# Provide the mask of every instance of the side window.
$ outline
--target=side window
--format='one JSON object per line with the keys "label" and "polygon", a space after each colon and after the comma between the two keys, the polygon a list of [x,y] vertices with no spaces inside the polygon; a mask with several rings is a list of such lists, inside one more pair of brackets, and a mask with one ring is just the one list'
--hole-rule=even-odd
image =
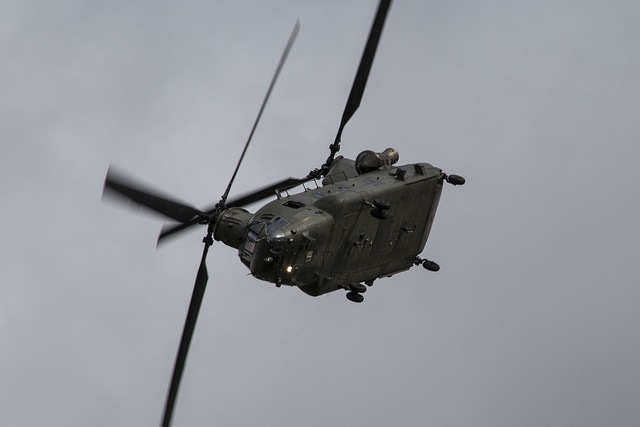
{"label": "side window", "polygon": [[255,223],[250,225],[247,236],[247,239],[241,249],[240,257],[242,262],[249,267],[251,262],[252,257],[255,249],[255,243],[261,231],[265,224],[261,223]]}

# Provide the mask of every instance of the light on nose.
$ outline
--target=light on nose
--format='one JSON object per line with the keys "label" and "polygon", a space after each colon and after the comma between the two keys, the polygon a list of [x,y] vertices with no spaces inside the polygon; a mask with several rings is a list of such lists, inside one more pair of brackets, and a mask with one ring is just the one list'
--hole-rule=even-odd
{"label": "light on nose", "polygon": [[293,270],[293,266],[287,266],[286,268],[286,272],[289,273],[291,273]]}

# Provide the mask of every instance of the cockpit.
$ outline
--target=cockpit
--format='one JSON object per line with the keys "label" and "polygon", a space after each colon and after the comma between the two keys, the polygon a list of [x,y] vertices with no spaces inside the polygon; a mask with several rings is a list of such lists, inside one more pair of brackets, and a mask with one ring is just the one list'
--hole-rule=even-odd
{"label": "cockpit", "polygon": [[251,269],[252,274],[259,278],[266,280],[273,280],[272,275],[269,270],[274,271],[276,266],[281,266],[283,255],[286,249],[287,239],[284,229],[289,223],[286,219],[272,214],[263,214],[252,219],[248,225],[246,242],[239,247],[239,255],[243,263]]}

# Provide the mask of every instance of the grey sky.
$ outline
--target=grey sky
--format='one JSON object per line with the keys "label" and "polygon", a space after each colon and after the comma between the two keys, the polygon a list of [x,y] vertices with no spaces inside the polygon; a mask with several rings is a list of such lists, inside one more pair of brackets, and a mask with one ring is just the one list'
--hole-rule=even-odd
{"label": "grey sky", "polygon": [[[344,132],[342,154],[353,157],[363,150],[396,147],[403,162],[425,161],[468,178],[466,187],[446,187],[425,254],[443,267],[436,275],[419,268],[375,283],[361,306],[348,302],[340,292],[317,298],[252,279],[231,249],[218,244],[209,257],[210,278],[179,396],[173,425],[389,426],[632,426],[640,421],[640,239],[637,164],[640,153],[640,4],[633,1],[471,1],[443,2],[394,0],[362,104]],[[0,160],[0,198],[2,207],[0,277],[0,426],[133,426],[158,425],[200,254],[203,229],[192,233],[157,251],[154,243],[162,222],[101,203],[102,183],[111,162],[197,206],[214,201],[223,193],[295,19],[303,26],[233,188],[235,194],[287,176],[303,176],[327,157],[378,1],[69,1],[0,2],[0,134],[4,148]]]}

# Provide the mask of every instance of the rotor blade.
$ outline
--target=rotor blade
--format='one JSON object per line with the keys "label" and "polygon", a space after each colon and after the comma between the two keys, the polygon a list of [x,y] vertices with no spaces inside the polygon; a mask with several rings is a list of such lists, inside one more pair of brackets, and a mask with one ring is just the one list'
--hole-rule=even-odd
{"label": "rotor blade", "polygon": [[291,34],[271,82],[258,114],[243,150],[234,172],[224,193],[221,198],[220,205],[225,206],[227,198],[240,166],[242,162],[252,138],[273,88],[286,59],[298,33],[300,25],[298,20],[297,21]]}
{"label": "rotor blade", "polygon": [[[226,208],[235,207],[242,207],[249,204],[254,203],[274,195],[276,190],[290,188],[298,185],[308,180],[305,179],[299,179],[290,177],[247,194],[242,195],[233,199],[226,204]],[[165,242],[166,239],[194,225],[199,223],[199,217],[195,217],[189,221],[179,224],[168,224],[164,225],[158,238],[158,245]],[[211,205],[204,209],[205,214],[211,214],[216,210],[216,205]]]}
{"label": "rotor blade", "polygon": [[225,205],[228,207],[241,207],[261,200],[274,195],[276,190],[281,189],[287,189],[301,184],[304,180],[290,177],[250,193],[242,195],[233,199]]}
{"label": "rotor blade", "polygon": [[190,304],[187,315],[174,367],[172,378],[167,397],[162,424],[163,427],[168,427],[170,424],[187,356],[191,340],[206,287],[208,276],[205,260],[210,245],[206,242],[197,275]]}
{"label": "rotor blade", "polygon": [[165,224],[162,228],[157,241],[157,246],[163,243],[166,243],[169,237],[176,237],[174,235],[183,231],[189,228],[194,225],[199,223],[199,220],[196,218],[188,222],[181,224]]}
{"label": "rotor blade", "polygon": [[361,60],[350,94],[345,107],[340,125],[333,145],[331,148],[331,154],[327,160],[326,165],[329,166],[333,162],[334,156],[339,150],[342,132],[346,124],[359,107],[373,62],[388,10],[392,0],[381,0],[379,4]]}
{"label": "rotor blade", "polygon": [[136,205],[143,206],[151,210],[180,222],[186,222],[202,214],[199,210],[163,195],[126,176],[110,167],[106,176],[103,193],[103,197],[110,195],[117,195],[129,200]]}

